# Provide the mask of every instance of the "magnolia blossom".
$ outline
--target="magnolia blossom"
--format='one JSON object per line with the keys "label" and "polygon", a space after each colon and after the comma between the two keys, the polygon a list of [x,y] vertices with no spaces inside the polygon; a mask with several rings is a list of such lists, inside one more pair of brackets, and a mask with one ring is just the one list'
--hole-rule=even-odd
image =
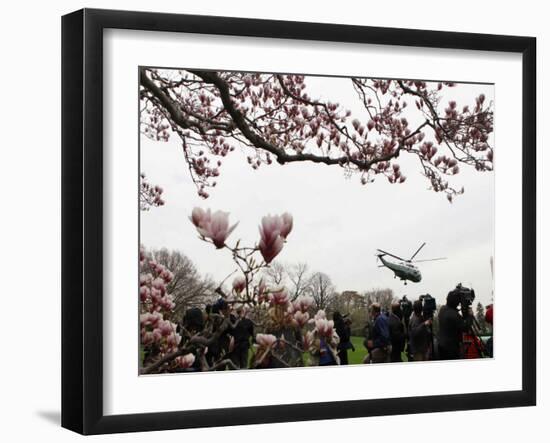
{"label": "magnolia blossom", "polygon": [[211,220],[211,212],[209,208],[206,212],[200,207],[195,207],[192,212],[192,215],[189,217],[191,221],[197,228],[206,226]]}
{"label": "magnolia blossom", "polygon": [[259,229],[261,238],[260,240],[259,247],[261,253],[266,263],[270,263],[282,250],[286,238],[291,231],[293,226],[293,220],[291,215],[285,212],[282,216],[274,215],[267,215],[262,218],[262,223]]}
{"label": "magnolia blossom", "polygon": [[284,305],[288,303],[289,297],[287,291],[283,289],[278,291],[273,292],[270,296],[270,302],[275,305]]}
{"label": "magnolia blossom", "polygon": [[315,320],[315,328],[318,333],[323,336],[327,337],[331,337],[333,334],[334,322],[331,320],[327,320],[326,318],[323,318]]}
{"label": "magnolia blossom", "polygon": [[259,282],[255,289],[256,291],[257,298],[259,303],[261,303],[268,300],[268,295],[266,291],[267,290],[267,286],[265,282],[262,277]]}
{"label": "magnolia blossom", "polygon": [[276,343],[277,339],[274,335],[270,334],[262,334],[258,333],[256,336],[256,341],[259,345],[260,347],[269,348],[273,346]]}
{"label": "magnolia blossom", "polygon": [[299,327],[303,327],[308,321],[309,319],[309,315],[307,312],[297,311],[296,311],[293,316],[295,320]]}
{"label": "magnolia blossom", "polygon": [[159,322],[163,320],[162,316],[163,315],[158,312],[147,312],[140,315],[140,323],[142,327],[151,326],[154,328],[156,328]]}
{"label": "magnolia blossom", "polygon": [[187,355],[177,357],[176,360],[177,365],[181,368],[189,368],[194,364],[195,360],[195,355],[191,353],[185,354]]}
{"label": "magnolia blossom", "polygon": [[294,306],[295,310],[298,310],[304,312],[308,311],[311,306],[313,306],[314,302],[314,298],[310,296],[299,296],[294,302]]}
{"label": "magnolia blossom", "polygon": [[242,276],[237,276],[233,281],[232,285],[235,292],[240,293],[245,289],[246,285],[246,281],[244,277]]}
{"label": "magnolia blossom", "polygon": [[168,336],[175,332],[177,325],[173,323],[168,320],[161,320],[159,324],[158,328],[163,336],[167,337]]}
{"label": "magnolia blossom", "polygon": [[286,239],[293,227],[293,219],[292,215],[286,212],[281,215],[282,225],[282,226],[280,234],[282,237]]}
{"label": "magnolia blossom", "polygon": [[230,227],[229,224],[229,213],[221,211],[217,211],[212,214],[209,208],[206,212],[200,208],[197,207],[193,209],[191,217],[189,217],[191,221],[196,227],[200,235],[206,238],[210,238],[218,250],[225,246],[225,242],[228,237],[236,227],[238,223],[236,223]]}
{"label": "magnolia blossom", "polygon": [[140,333],[142,345],[151,349],[155,353],[167,353],[175,351],[182,338],[176,333],[177,325],[164,318],[165,314],[171,315],[175,306],[172,295],[167,292],[167,285],[173,278],[173,274],[165,266],[147,258],[143,247],[140,251],[140,286],[139,291],[140,303]]}
{"label": "magnolia blossom", "polygon": [[302,349],[306,352],[311,348],[313,344],[315,339],[315,335],[313,331],[309,331],[303,336],[302,343]]}
{"label": "magnolia blossom", "polygon": [[326,319],[326,314],[324,310],[318,310],[314,317],[313,322],[314,322],[321,319]]}
{"label": "magnolia blossom", "polygon": [[159,186],[153,186],[147,182],[145,174],[141,172],[140,191],[139,197],[140,203],[140,209],[143,211],[148,211],[152,207],[164,206],[165,202],[162,198],[163,189]]}

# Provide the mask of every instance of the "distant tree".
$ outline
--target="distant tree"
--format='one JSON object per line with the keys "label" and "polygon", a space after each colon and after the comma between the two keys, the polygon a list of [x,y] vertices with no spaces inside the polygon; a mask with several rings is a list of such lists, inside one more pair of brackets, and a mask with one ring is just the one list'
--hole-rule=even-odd
{"label": "distant tree", "polygon": [[391,307],[391,305],[395,298],[394,295],[393,290],[388,288],[383,289],[373,289],[364,293],[365,302],[368,309],[373,303],[379,303],[382,309],[389,311]]}
{"label": "distant tree", "polygon": [[487,334],[488,332],[488,325],[485,319],[485,311],[484,307],[481,302],[478,302],[476,306],[475,315],[475,317],[479,325],[481,335],[482,334]]}
{"label": "distant tree", "polygon": [[149,254],[156,262],[171,270],[173,277],[171,281],[167,284],[167,291],[172,295],[175,306],[174,311],[179,318],[188,307],[200,306],[213,301],[216,297],[215,292],[216,286],[214,282],[208,277],[201,276],[192,261],[185,255],[179,251],[164,249],[150,251]]}
{"label": "distant tree", "polygon": [[291,293],[291,301],[295,300],[302,295],[307,295],[311,292],[310,281],[310,277],[308,273],[308,265],[305,263],[295,263],[297,264],[291,265],[287,273],[291,284],[289,286]]}
{"label": "distant tree", "polygon": [[334,300],[336,294],[334,286],[330,277],[326,274],[322,272],[315,272],[309,280],[309,286],[311,291],[311,295],[315,301],[317,309],[321,309],[326,310]]}
{"label": "distant tree", "polygon": [[287,271],[284,265],[280,262],[274,260],[269,268],[265,269],[264,273],[267,277],[269,283],[274,286],[280,286],[284,285],[287,275]]}

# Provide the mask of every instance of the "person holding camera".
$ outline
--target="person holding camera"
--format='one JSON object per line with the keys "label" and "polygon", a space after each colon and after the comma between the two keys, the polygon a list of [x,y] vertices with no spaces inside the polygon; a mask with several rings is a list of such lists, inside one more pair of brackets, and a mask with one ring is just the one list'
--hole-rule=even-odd
{"label": "person holding camera", "polygon": [[402,362],[402,352],[404,351],[406,339],[405,328],[402,319],[401,305],[398,302],[391,305],[391,313],[389,314],[388,321],[391,345],[390,362]]}
{"label": "person holding camera", "polygon": [[432,322],[432,318],[425,318],[423,314],[423,307],[422,300],[416,300],[413,304],[413,312],[409,321],[409,346],[413,361],[424,361],[429,360],[431,356],[432,336],[431,328]]}
{"label": "person holding camera", "polygon": [[459,313],[458,306],[461,302],[460,290],[456,289],[448,293],[446,305],[442,306],[438,314],[439,326],[438,348],[440,360],[452,360],[462,358],[462,350],[463,334],[468,331],[469,325],[463,316]]}

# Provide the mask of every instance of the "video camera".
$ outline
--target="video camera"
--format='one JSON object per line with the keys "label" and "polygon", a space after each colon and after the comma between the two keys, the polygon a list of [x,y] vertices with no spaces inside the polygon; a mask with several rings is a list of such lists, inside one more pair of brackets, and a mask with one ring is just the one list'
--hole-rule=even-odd
{"label": "video camera", "polygon": [[422,302],[422,309],[423,317],[426,319],[432,319],[434,313],[437,308],[436,303],[436,299],[429,294],[425,294],[419,297],[419,300],[423,301]]}
{"label": "video camera", "polygon": [[471,306],[475,298],[475,293],[473,289],[465,287],[459,282],[453,292],[459,296],[460,303],[462,310],[464,310]]}

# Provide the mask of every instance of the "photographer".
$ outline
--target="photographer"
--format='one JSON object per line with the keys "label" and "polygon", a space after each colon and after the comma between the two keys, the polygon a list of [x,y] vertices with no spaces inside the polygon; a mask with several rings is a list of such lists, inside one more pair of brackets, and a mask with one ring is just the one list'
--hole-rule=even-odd
{"label": "photographer", "polygon": [[401,354],[404,351],[406,338],[405,329],[402,319],[401,305],[397,302],[392,304],[391,308],[391,312],[388,318],[388,322],[391,345],[390,362],[402,362]]}
{"label": "photographer", "polygon": [[409,347],[414,361],[425,361],[430,359],[432,342],[432,334],[431,330],[432,320],[431,318],[426,319],[423,314],[423,307],[422,300],[416,300],[413,305],[413,313],[410,318],[409,325]]}
{"label": "photographer", "polygon": [[447,298],[446,305],[442,306],[439,312],[438,318],[439,322],[439,333],[438,344],[439,358],[442,360],[450,360],[462,358],[462,347],[463,333],[468,331],[470,325],[458,311],[458,304],[462,305],[463,310],[469,308],[462,299],[462,288],[460,285],[448,294]]}

